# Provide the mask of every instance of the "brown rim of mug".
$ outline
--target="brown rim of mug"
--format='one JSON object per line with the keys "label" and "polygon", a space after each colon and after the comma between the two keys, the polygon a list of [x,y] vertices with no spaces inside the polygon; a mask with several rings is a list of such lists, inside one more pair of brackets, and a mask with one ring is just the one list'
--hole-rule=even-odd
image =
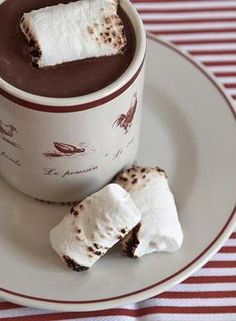
{"label": "brown rim of mug", "polygon": [[120,88],[114,92],[106,96],[96,100],[81,104],[69,106],[60,106],[44,105],[31,102],[21,99],[7,92],[1,88],[0,89],[0,95],[1,95],[14,103],[21,106],[18,107],[24,107],[30,109],[39,111],[43,112],[58,113],[63,113],[76,112],[85,110],[97,107],[106,103],[110,101],[120,95],[127,89],[131,86],[141,72],[144,62],[144,57],[142,61],[142,62],[136,73],[134,75],[127,83]]}

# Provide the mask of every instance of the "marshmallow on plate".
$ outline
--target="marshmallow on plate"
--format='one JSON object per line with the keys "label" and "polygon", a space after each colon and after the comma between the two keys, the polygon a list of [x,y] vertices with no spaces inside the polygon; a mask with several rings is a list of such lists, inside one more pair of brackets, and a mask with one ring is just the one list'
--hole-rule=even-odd
{"label": "marshmallow on plate", "polygon": [[116,176],[114,182],[119,184],[128,191],[135,204],[140,211],[142,216],[141,222],[127,235],[122,242],[123,250],[128,256],[135,257],[140,257],[146,254],[158,251],[175,252],[182,246],[183,235],[180,223],[179,223],[177,211],[174,198],[169,188],[167,178],[165,172],[157,167],[155,168],[134,166],[132,169],[125,170]]}
{"label": "marshmallow on plate", "polygon": [[122,21],[117,14],[118,0],[81,0],[66,4],[62,4],[46,7],[23,14],[20,24],[21,29],[27,38],[29,43],[33,64],[38,67],[51,66],[71,61],[94,57],[115,55],[122,52],[127,42]]}
{"label": "marshmallow on plate", "polygon": [[57,253],[67,264],[71,268],[76,271],[81,271],[89,268],[115,244],[122,239],[140,222],[141,214],[134,204],[130,196],[122,187],[117,184],[109,184],[101,190],[87,198],[72,209],[55,228],[50,231],[50,240],[53,248]]}

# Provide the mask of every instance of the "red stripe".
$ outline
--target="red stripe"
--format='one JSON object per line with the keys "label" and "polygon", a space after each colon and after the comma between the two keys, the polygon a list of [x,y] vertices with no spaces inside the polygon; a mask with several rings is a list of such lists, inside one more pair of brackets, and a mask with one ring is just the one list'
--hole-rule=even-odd
{"label": "red stripe", "polygon": [[232,98],[235,99],[236,99],[236,95],[232,95]]}
{"label": "red stripe", "polygon": [[219,252],[224,253],[236,253],[236,246],[224,246],[226,247],[222,247]]}
{"label": "red stripe", "polygon": [[187,279],[183,281],[183,283],[188,284],[193,284],[214,283],[229,283],[236,282],[236,275],[234,276],[196,276],[190,277]]}
{"label": "red stripe", "polygon": [[155,297],[157,298],[176,299],[182,299],[187,298],[185,299],[202,298],[236,298],[236,291],[216,291],[192,292],[178,292],[173,291],[169,292],[165,292]]}
{"label": "red stripe", "polygon": [[234,49],[230,50],[232,49],[222,50],[199,50],[195,49],[197,50],[189,50],[189,53],[193,55],[221,55],[236,54],[236,50]]}
{"label": "red stripe", "polygon": [[234,65],[232,66],[236,65],[236,60],[231,60],[233,61],[207,61],[201,62],[206,66],[229,66]]}
{"label": "red stripe", "polygon": [[92,317],[119,316],[140,317],[151,314],[155,314],[159,313],[166,314],[207,314],[232,313],[236,313],[236,306],[223,306],[215,307],[217,306],[207,307],[198,306],[194,307],[164,307],[159,306],[155,307],[149,307],[136,310],[122,309],[114,309],[98,311],[84,312],[71,312],[53,313],[41,315],[34,315],[18,317],[14,317],[4,318],[0,320],[9,321],[13,320],[22,321],[28,321],[26,320],[35,321],[45,321],[66,320],[78,318]]}
{"label": "red stripe", "polygon": [[230,239],[236,239],[236,232],[235,232],[231,234]]}
{"label": "red stripe", "polygon": [[[21,308],[21,306],[13,303],[7,302],[0,302],[0,310],[4,310],[11,309]],[[0,314],[0,318],[1,320],[1,316]]]}
{"label": "red stripe", "polygon": [[[219,7],[213,8],[179,8],[178,7],[174,8],[163,9],[155,8],[141,8],[137,10],[141,13],[165,13],[169,14],[174,13],[189,13],[214,12],[232,12],[236,11],[236,7],[218,8]],[[135,6],[135,3],[134,4]]]}
{"label": "red stripe", "polygon": [[232,88],[236,88],[236,83],[231,83],[233,84],[224,84],[224,87],[229,89]]}
{"label": "red stripe", "polygon": [[210,261],[203,267],[206,268],[235,268],[236,266],[236,261]]}
{"label": "red stripe", "polygon": [[173,42],[177,45],[200,44],[217,44],[232,43],[236,43],[236,37],[233,39],[198,39],[180,40],[175,40],[171,41]]}
{"label": "red stripe", "polygon": [[236,72],[215,72],[215,74],[214,72],[215,76],[220,77],[236,77]]}
{"label": "red stripe", "polygon": [[203,18],[184,19],[168,19],[162,20],[164,19],[158,20],[158,18],[153,19],[143,18],[142,19],[144,23],[153,24],[167,24],[165,23],[172,24],[193,23],[198,23],[217,22],[236,22],[236,17],[232,18],[233,17],[224,17],[220,18],[216,17],[206,18],[203,17]]}
{"label": "red stripe", "polygon": [[203,29],[199,30],[199,29],[190,30],[186,29],[176,30],[175,29],[169,30],[147,30],[150,31],[154,34],[160,34],[164,35],[173,34],[194,34],[211,33],[220,33],[218,32],[225,33],[231,33],[235,34],[236,30],[236,28],[228,28],[230,27],[223,29],[222,28],[208,29]]}

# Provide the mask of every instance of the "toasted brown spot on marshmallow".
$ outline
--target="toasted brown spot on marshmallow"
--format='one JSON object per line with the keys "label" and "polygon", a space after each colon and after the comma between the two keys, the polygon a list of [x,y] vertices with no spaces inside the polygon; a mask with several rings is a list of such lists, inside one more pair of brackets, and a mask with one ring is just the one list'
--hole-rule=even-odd
{"label": "toasted brown spot on marshmallow", "polygon": [[84,209],[84,205],[82,204],[80,204],[79,207],[81,210]]}
{"label": "toasted brown spot on marshmallow", "polygon": [[76,209],[73,214],[75,215],[73,216],[78,216],[79,214],[79,213]]}
{"label": "toasted brown spot on marshmallow", "polygon": [[165,173],[165,171],[159,167],[157,165],[156,170],[161,173]]}
{"label": "toasted brown spot on marshmallow", "polygon": [[66,255],[65,255],[62,257],[65,262],[69,268],[71,268],[73,270],[78,272],[87,270],[89,268],[84,266],[83,266],[74,261],[73,259]]}
{"label": "toasted brown spot on marshmallow", "polygon": [[77,229],[77,233],[81,233],[81,229]]}
{"label": "toasted brown spot on marshmallow", "polygon": [[94,254],[100,256],[102,253],[99,251],[95,251]]}
{"label": "toasted brown spot on marshmallow", "polygon": [[87,246],[88,251],[93,252],[94,252],[94,250],[90,245],[88,248]]}
{"label": "toasted brown spot on marshmallow", "polygon": [[126,232],[126,229],[124,228],[119,231],[123,234],[127,233]]}
{"label": "toasted brown spot on marshmallow", "polygon": [[92,27],[88,26],[87,29],[87,30],[89,34],[93,34],[94,33],[94,29]]}
{"label": "toasted brown spot on marshmallow", "polygon": [[73,214],[75,210],[74,211],[74,207],[73,206],[70,210],[70,213]]}
{"label": "toasted brown spot on marshmallow", "polygon": [[138,233],[141,226],[141,223],[140,223],[136,225],[130,233],[129,236],[129,238],[125,244],[126,245],[124,249],[125,253],[130,257],[135,257],[134,253],[136,249],[140,242],[138,239]]}
{"label": "toasted brown spot on marshmallow", "polygon": [[106,24],[110,24],[111,22],[111,18],[110,17],[106,17],[104,20]]}
{"label": "toasted brown spot on marshmallow", "polygon": [[38,57],[38,59],[41,55],[41,51],[37,49],[34,49],[30,51],[31,55],[34,57]]}
{"label": "toasted brown spot on marshmallow", "polygon": [[138,179],[136,178],[135,179],[134,178],[132,182],[130,183],[135,184],[138,182]]}
{"label": "toasted brown spot on marshmallow", "polygon": [[146,177],[146,175],[143,175],[142,178],[145,179]]}
{"label": "toasted brown spot on marshmallow", "polygon": [[96,243],[93,244],[96,249],[99,249],[101,247]]}
{"label": "toasted brown spot on marshmallow", "polygon": [[156,170],[159,174],[164,176],[164,177],[168,178],[166,172],[162,169],[158,167],[154,168],[151,168],[150,171]]}
{"label": "toasted brown spot on marshmallow", "polygon": [[30,39],[29,41],[29,45],[30,47],[34,47],[36,45],[36,41],[34,39]]}

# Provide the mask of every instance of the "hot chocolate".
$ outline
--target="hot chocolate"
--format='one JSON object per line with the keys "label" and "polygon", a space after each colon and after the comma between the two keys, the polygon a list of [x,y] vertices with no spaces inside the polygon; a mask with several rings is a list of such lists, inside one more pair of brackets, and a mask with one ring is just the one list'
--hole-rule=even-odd
{"label": "hot chocolate", "polygon": [[16,87],[30,93],[50,97],[56,97],[61,98],[85,95],[96,91],[105,87],[120,77],[130,64],[134,55],[135,47],[135,34],[131,23],[125,12],[119,7],[118,13],[124,23],[127,40],[127,46],[124,54],[115,56],[85,59],[51,67],[39,69],[32,66],[30,54],[27,42],[19,27],[21,17],[23,13],[43,7],[60,3],[68,3],[72,1],[68,0],[5,0],[0,6],[0,17],[1,25],[5,27],[0,29],[0,77]]}

